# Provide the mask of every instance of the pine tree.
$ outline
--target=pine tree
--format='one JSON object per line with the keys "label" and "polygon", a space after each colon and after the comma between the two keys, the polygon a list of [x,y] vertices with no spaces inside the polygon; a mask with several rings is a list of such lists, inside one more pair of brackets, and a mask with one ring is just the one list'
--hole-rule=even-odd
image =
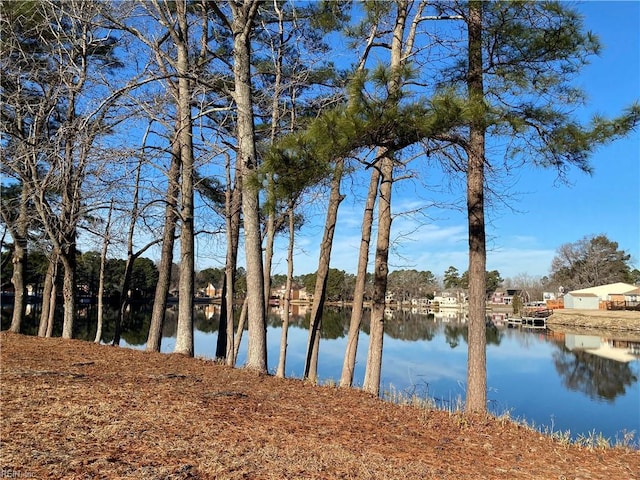
{"label": "pine tree", "polygon": [[438,74],[441,94],[453,96],[448,102],[459,105],[460,125],[445,134],[431,137],[427,142],[429,151],[436,152],[447,161],[452,169],[464,172],[467,180],[467,207],[469,230],[469,357],[466,411],[486,411],[486,368],[485,295],[486,289],[485,192],[490,188],[485,177],[485,170],[494,163],[496,153],[489,158],[484,148],[488,138],[505,140],[504,162],[514,162],[516,166],[530,162],[537,166],[555,168],[561,176],[572,166],[590,173],[589,154],[600,145],[625,135],[636,126],[640,117],[640,105],[634,104],[619,117],[610,120],[595,116],[588,125],[575,119],[575,109],[583,100],[582,92],[572,86],[571,81],[585,63],[587,58],[600,50],[597,38],[589,32],[584,32],[580,16],[570,7],[558,2],[472,2],[440,3],[440,11],[445,15],[453,15],[463,19],[468,29],[466,44],[460,46],[465,55]]}

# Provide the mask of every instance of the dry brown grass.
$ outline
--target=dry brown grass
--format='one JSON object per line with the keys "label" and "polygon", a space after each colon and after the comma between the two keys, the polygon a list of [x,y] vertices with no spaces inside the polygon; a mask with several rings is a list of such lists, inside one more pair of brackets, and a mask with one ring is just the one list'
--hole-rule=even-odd
{"label": "dry brown grass", "polygon": [[38,338],[0,333],[2,404],[0,461],[4,478],[13,473],[21,478],[250,479],[550,479],[640,479],[640,452],[622,448],[592,449],[569,445],[512,422],[487,416],[470,416],[389,404],[356,390],[314,386],[297,380],[284,380],[218,365],[210,361],[96,345],[88,342]]}

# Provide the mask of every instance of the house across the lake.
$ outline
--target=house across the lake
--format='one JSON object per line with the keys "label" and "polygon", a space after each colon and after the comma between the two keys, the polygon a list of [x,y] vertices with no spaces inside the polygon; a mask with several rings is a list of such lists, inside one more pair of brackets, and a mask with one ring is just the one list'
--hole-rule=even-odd
{"label": "house across the lake", "polygon": [[638,286],[621,282],[570,291],[565,294],[563,299],[565,309],[589,309],[593,310],[604,309],[632,309],[637,308],[640,303],[640,289]]}
{"label": "house across the lake", "polygon": [[[308,294],[304,286],[293,285],[291,289],[290,297],[291,303],[306,303],[312,301],[312,295]],[[286,289],[285,285],[283,285],[278,287],[271,290],[270,302],[273,305],[283,305],[286,294]]]}
{"label": "house across the lake", "polygon": [[[489,300],[489,303],[500,305],[511,305],[513,302],[515,297],[523,298],[523,291],[519,289],[508,289],[505,291],[495,291]],[[522,300],[524,301],[528,301],[528,297]]]}

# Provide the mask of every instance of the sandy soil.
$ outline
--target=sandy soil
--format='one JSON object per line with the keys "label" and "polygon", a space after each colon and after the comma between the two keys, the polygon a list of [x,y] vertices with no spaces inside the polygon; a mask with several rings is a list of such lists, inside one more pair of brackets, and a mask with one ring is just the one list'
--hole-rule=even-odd
{"label": "sandy soil", "polygon": [[298,380],[285,380],[227,367],[203,360],[103,346],[76,340],[46,339],[4,333],[0,335],[1,367],[1,398],[0,459],[3,478],[136,479],[569,479],[640,479],[640,451],[623,448],[584,448],[549,437],[507,420],[389,404],[357,390],[315,386]]}

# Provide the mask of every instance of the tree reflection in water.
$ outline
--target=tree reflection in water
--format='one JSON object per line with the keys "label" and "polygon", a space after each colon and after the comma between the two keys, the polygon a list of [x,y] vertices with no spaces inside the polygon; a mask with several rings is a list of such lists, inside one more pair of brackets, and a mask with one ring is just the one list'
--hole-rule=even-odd
{"label": "tree reflection in water", "polygon": [[[468,343],[468,325],[464,324],[447,324],[444,329],[445,338],[447,342],[452,349],[456,348],[460,343],[461,338],[466,343]],[[486,333],[486,339],[487,345],[500,345],[503,333],[491,322],[487,322]]]}
{"label": "tree reflection in water", "polygon": [[555,367],[561,378],[563,385],[570,390],[582,392],[592,399],[602,399],[612,402],[618,396],[625,394],[626,389],[638,381],[638,377],[632,371],[629,363],[621,362],[605,358],[583,351],[572,351],[563,346],[558,345],[559,351],[552,353]]}

